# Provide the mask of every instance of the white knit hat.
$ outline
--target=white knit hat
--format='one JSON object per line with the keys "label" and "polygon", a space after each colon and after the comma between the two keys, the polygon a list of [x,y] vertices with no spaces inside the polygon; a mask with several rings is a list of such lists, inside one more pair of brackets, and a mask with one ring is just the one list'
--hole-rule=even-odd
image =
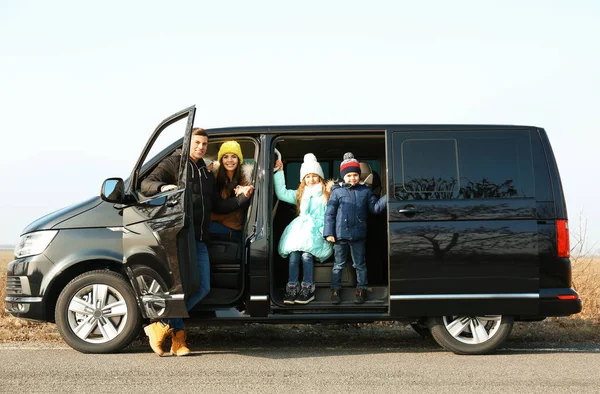
{"label": "white knit hat", "polygon": [[300,173],[300,180],[304,179],[306,175],[311,173],[319,175],[324,180],[324,174],[322,168],[314,154],[310,153],[304,154],[304,161],[301,166]]}

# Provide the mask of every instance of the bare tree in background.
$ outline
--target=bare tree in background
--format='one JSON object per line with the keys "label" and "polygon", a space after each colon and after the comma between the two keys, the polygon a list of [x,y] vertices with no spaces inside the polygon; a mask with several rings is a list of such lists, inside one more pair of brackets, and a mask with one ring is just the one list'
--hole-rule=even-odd
{"label": "bare tree in background", "polygon": [[578,217],[578,224],[576,228],[570,230],[571,250],[571,261],[573,269],[573,287],[580,295],[583,301],[582,317],[591,318],[600,320],[600,260],[592,254],[596,245],[587,245],[587,220],[581,212]]}

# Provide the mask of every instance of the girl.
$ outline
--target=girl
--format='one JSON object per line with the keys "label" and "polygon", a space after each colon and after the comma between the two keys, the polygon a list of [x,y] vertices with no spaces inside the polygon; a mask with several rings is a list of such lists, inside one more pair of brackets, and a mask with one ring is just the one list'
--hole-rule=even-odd
{"label": "girl", "polygon": [[[279,200],[296,205],[298,216],[287,226],[282,235],[279,245],[279,254],[284,258],[289,255],[289,277],[284,297],[284,304],[306,304],[315,299],[315,287],[313,277],[314,258],[322,262],[332,255],[332,246],[323,236],[324,216],[330,192],[326,190],[323,171],[314,154],[309,153],[304,156],[304,161],[300,170],[301,181],[298,190],[290,190],[286,189],[284,173],[281,171],[283,164],[279,159],[274,166],[278,169],[274,176],[275,191]],[[303,271],[302,286],[298,284],[300,260],[302,261]]]}

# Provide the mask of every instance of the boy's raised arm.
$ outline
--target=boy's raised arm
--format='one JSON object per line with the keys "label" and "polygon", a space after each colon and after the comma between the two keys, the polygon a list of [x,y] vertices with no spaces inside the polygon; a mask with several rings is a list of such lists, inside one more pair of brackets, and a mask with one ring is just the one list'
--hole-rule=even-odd
{"label": "boy's raised arm", "polygon": [[385,195],[378,199],[377,198],[371,191],[368,198],[368,203],[369,211],[374,214],[379,214],[386,210],[387,204],[387,195]]}

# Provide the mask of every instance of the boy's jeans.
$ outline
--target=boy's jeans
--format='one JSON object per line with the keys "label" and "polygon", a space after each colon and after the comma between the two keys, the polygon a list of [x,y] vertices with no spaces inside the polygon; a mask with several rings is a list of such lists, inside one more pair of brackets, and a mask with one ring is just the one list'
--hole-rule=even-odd
{"label": "boy's jeans", "polygon": [[334,246],[335,262],[332,271],[332,283],[331,288],[338,291],[341,287],[341,277],[343,269],[346,264],[348,253],[348,249],[350,249],[354,268],[356,269],[357,279],[357,288],[362,289],[366,289],[368,284],[367,279],[367,271],[365,257],[365,240],[352,241],[340,240],[335,242]]}
{"label": "boy's jeans", "polygon": [[295,251],[289,254],[289,276],[288,285],[297,285],[299,278],[299,270],[300,260],[302,261],[303,271],[303,276],[302,285],[313,285],[314,281],[313,277],[314,265],[314,256],[307,252]]}
{"label": "boy's jeans", "polygon": [[[196,255],[197,259],[196,261],[200,278],[199,286],[195,294],[193,294],[190,298],[186,300],[186,305],[188,312],[208,294],[210,290],[210,267],[208,251],[206,244],[196,240]],[[182,318],[170,318],[163,321],[168,324],[176,332],[184,329],[184,322]]]}

